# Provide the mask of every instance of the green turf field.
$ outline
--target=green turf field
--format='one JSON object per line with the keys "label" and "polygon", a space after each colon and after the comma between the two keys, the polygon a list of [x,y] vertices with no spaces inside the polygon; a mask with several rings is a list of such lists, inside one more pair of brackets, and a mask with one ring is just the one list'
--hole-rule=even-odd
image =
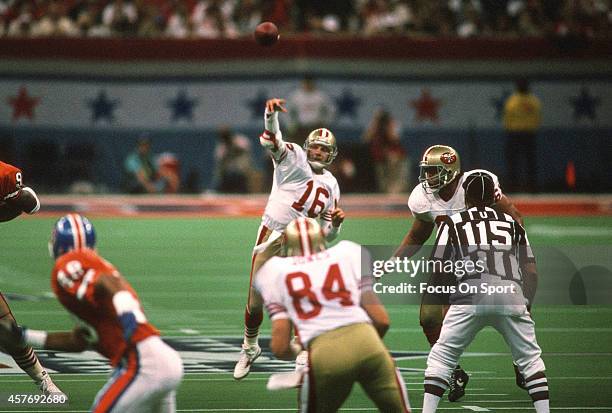
{"label": "green turf field", "polygon": [[[180,347],[187,371],[178,395],[178,411],[202,412],[215,411],[295,411],[296,392],[267,393],[265,384],[270,371],[292,367],[264,356],[247,379],[236,383],[229,372],[237,355],[243,327],[243,310],[247,292],[250,255],[259,219],[131,219],[93,219],[98,235],[98,248],[102,255],[114,263],[139,293],[148,317],[174,345]],[[547,368],[553,412],[612,412],[612,326],[612,306],[535,306],[534,311],[538,338]],[[17,219],[0,225],[0,291],[19,295],[10,304],[19,322],[33,328],[56,330],[70,328],[72,324],[67,314],[50,295],[49,276],[52,265],[46,246],[53,220],[41,218]],[[495,331],[487,329],[481,332],[462,360],[462,365],[471,375],[467,396],[457,403],[442,402],[439,410],[514,412],[531,411],[531,403],[526,393],[515,386],[511,360],[505,344]],[[399,305],[388,308],[393,324],[385,340],[403,369],[412,406],[418,411],[422,403],[422,375],[428,345],[418,326],[418,306]],[[578,218],[527,218],[527,228],[532,245],[612,245],[612,219],[605,217]],[[97,391],[105,383],[104,362],[96,358],[91,362],[43,353],[42,360],[52,360],[72,372],[53,375],[56,383],[71,396],[71,404],[65,411],[86,412]],[[400,241],[410,224],[406,219],[354,219],[345,222],[341,237],[365,244],[395,245]],[[4,374],[0,367],[0,395],[36,391],[26,374]],[[343,411],[376,411],[360,389],[355,387]],[[29,409],[0,402],[0,412],[45,410]],[[270,332],[267,319],[264,323],[264,336]],[[8,364],[6,356],[0,363]]]}

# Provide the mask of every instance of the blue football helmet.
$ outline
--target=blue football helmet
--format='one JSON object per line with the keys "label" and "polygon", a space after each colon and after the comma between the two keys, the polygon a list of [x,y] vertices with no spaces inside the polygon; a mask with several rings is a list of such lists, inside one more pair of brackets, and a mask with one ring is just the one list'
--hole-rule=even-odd
{"label": "blue football helmet", "polygon": [[90,221],[85,217],[78,214],[68,214],[59,219],[55,225],[49,243],[49,251],[52,257],[56,259],[69,251],[84,248],[95,248],[96,237],[94,228]]}

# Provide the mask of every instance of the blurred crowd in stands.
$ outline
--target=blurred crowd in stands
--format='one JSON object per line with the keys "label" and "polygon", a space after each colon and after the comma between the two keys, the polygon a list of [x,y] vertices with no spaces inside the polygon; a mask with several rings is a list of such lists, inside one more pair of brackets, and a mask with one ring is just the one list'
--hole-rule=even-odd
{"label": "blurred crowd in stands", "polygon": [[612,8],[610,0],[82,0],[81,0],[0,0],[0,37],[46,37],[53,36],[173,38],[237,38],[251,35],[256,25],[262,21],[274,21],[284,34],[303,33],[315,35],[336,34],[369,36],[373,35],[398,34],[413,36],[497,37],[554,36],[609,37],[612,24]]}

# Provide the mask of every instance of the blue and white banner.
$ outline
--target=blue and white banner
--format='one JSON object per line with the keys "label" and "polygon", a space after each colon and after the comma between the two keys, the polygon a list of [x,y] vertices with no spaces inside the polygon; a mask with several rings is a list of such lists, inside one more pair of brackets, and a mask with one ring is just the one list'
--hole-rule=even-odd
{"label": "blue and white banner", "polygon": [[[256,126],[261,122],[265,99],[272,97],[287,97],[299,86],[300,78],[276,80],[242,78],[190,80],[177,80],[73,79],[66,80],[56,76],[49,79],[0,79],[0,126],[24,128],[34,127],[103,130],[110,129],[197,130],[227,124],[239,128]],[[337,105],[335,125],[354,127],[365,127],[377,107],[384,106],[405,128],[430,129],[500,128],[503,102],[513,89],[513,82],[495,81],[446,80],[358,79],[344,80],[337,77],[322,77],[316,80],[318,88],[326,92]],[[604,80],[583,81],[571,80],[555,81],[532,81],[532,90],[542,101],[543,127],[558,128],[594,127],[603,128],[612,127],[612,82]]]}

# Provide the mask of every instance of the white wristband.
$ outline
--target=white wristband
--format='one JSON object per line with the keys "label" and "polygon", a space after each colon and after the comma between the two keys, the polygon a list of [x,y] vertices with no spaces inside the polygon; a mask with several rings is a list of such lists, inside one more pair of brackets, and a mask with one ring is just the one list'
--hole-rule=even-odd
{"label": "white wristband", "polygon": [[279,122],[278,117],[278,112],[275,111],[270,113],[266,111],[265,114],[264,121],[264,125],[265,129],[271,132],[276,135],[280,132]]}
{"label": "white wristband", "polygon": [[24,335],[24,339],[25,343],[36,349],[44,349],[46,342],[48,333],[46,331],[27,329],[25,329]]}

